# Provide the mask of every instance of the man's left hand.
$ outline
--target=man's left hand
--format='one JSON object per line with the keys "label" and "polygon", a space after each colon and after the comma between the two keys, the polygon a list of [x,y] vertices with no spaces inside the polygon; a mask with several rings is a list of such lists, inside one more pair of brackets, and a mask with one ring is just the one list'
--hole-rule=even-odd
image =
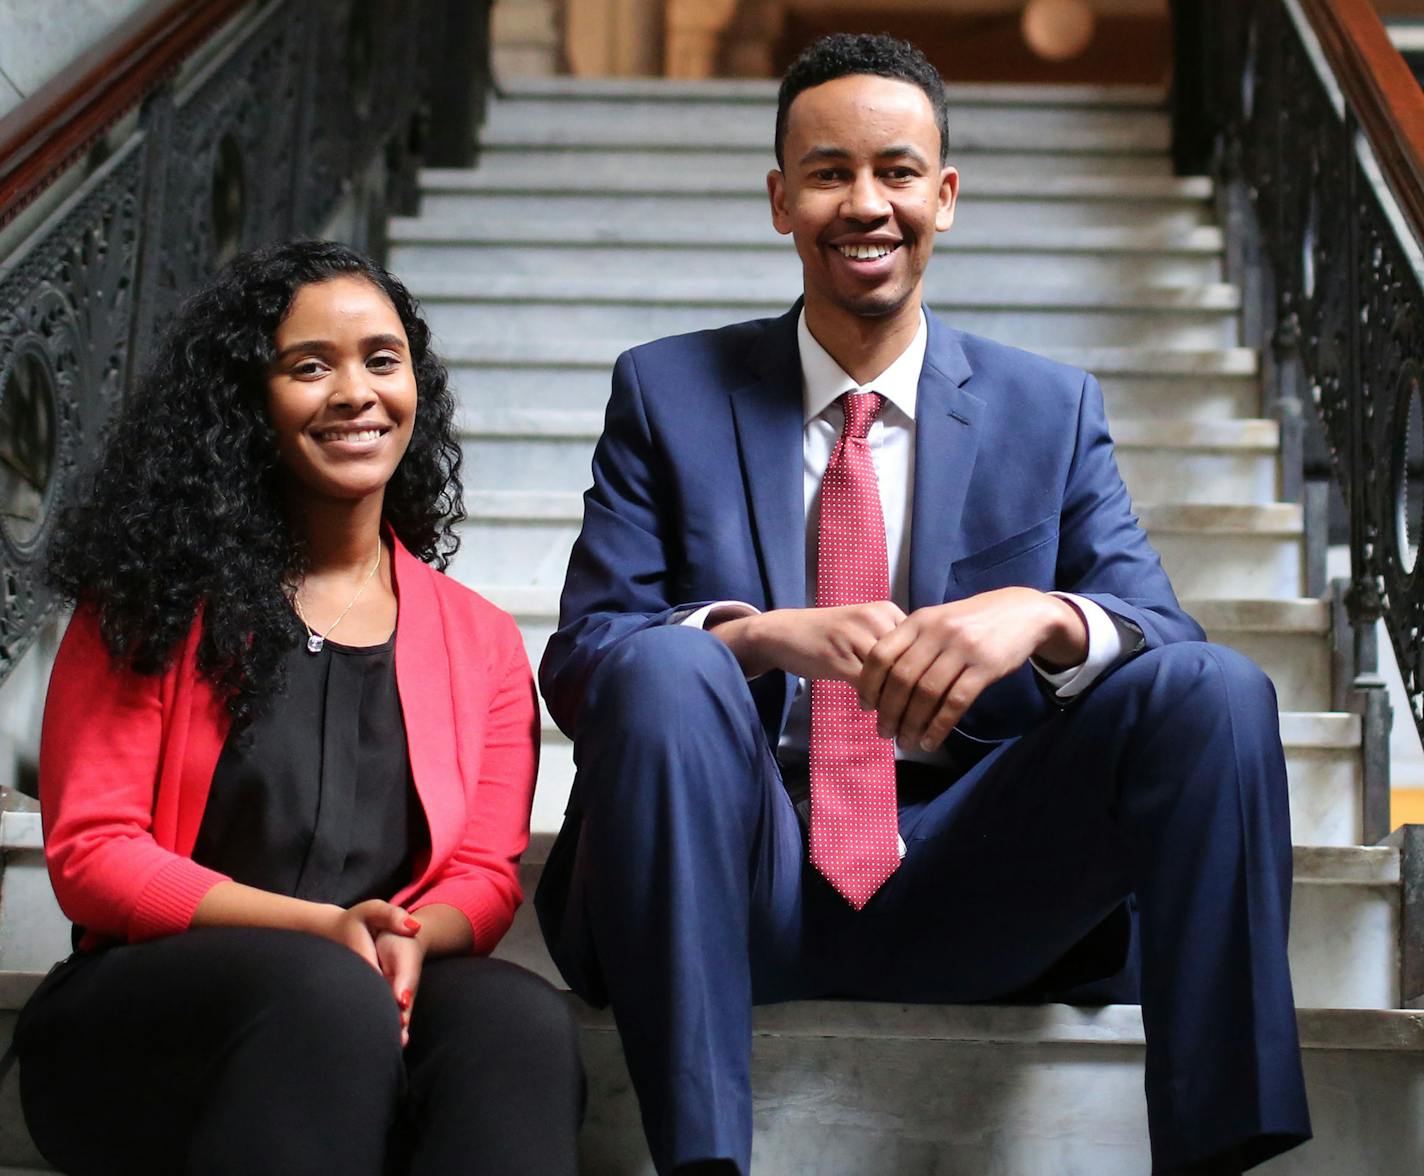
{"label": "man's left hand", "polygon": [[1028,588],[1010,587],[915,611],[869,650],[857,686],[862,707],[878,711],[878,732],[885,738],[896,738],[903,747],[929,751],[939,747],[985,688],[1016,670],[1034,654],[1051,666],[1067,667],[1081,663],[1087,656],[1087,626],[1078,610],[1065,600]]}

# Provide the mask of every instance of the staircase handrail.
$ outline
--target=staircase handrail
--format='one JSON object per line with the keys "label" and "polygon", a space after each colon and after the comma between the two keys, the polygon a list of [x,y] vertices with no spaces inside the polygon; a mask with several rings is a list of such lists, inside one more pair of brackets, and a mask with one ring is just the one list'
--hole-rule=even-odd
{"label": "staircase handrail", "polygon": [[120,119],[178,71],[184,59],[250,0],[150,0],[71,64],[0,119],[0,229],[11,221],[101,138]]}
{"label": "staircase handrail", "polygon": [[1424,91],[1400,52],[1396,49],[1372,0],[1299,0],[1348,105],[1371,145],[1382,170],[1416,237],[1424,242]]}

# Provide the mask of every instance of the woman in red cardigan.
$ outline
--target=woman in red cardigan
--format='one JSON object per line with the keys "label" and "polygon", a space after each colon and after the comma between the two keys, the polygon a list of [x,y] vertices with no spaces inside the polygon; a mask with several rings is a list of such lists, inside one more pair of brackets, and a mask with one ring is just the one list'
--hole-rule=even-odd
{"label": "woman in red cardigan", "polygon": [[511,618],[442,574],[462,511],[451,391],[410,293],[384,270],[339,244],[303,241],[242,256],[180,312],[142,385],[125,406],[88,500],[65,518],[51,566],[56,585],[78,603],[51,677],[41,748],[41,798],[50,875],[60,904],[76,925],[77,952],[50,974],[25,1009],[15,1035],[26,1121],[42,1153],[65,1173],[320,1174],[573,1173],[583,1086],[574,1028],[559,994],[532,974],[486,957],[513,920],[537,759],[538,711],[525,651]]}

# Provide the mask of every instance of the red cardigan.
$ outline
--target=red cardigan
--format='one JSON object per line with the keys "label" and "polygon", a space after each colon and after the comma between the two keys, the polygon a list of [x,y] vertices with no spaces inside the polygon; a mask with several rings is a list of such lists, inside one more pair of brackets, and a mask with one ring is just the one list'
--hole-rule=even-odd
{"label": "red cardigan", "polygon": [[[115,664],[102,640],[94,611],[80,607],[69,625],[55,661],[46,702],[40,752],[40,790],[47,862],[54,891],[65,914],[88,930],[82,948],[113,941],[138,942],[186,930],[203,895],[225,877],[190,860],[216,766],[228,732],[229,715],[207,678],[195,670],[200,624],[195,623],[164,674],[142,676]],[[399,605],[394,661],[414,783],[428,824],[431,847],[416,860],[414,878],[390,900],[413,910],[439,902],[464,911],[473,928],[475,952],[488,953],[505,933],[522,898],[516,867],[525,847],[538,753],[538,710],[527,654],[512,618],[470,590],[422,563],[394,541],[393,574]]]}

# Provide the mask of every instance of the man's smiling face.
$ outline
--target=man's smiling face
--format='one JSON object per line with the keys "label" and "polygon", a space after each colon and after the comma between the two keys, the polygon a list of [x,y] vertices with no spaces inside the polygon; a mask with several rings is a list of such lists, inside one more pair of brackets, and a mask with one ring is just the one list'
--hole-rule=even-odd
{"label": "man's smiling face", "polygon": [[808,312],[848,313],[865,318],[889,316],[912,305],[918,311],[921,280],[933,247],[934,234],[950,228],[959,183],[955,169],[940,167],[940,140],[934,112],[925,93],[912,83],[871,75],[849,75],[806,89],[792,101],[787,116],[783,168],[767,176],[775,230],[792,235],[802,262]]}

